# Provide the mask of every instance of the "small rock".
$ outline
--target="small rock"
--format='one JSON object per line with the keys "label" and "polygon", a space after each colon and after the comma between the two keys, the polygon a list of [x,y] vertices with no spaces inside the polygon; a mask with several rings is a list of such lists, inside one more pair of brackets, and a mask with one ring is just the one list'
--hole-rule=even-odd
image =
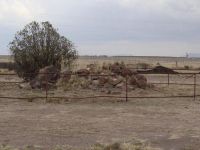
{"label": "small rock", "polygon": [[110,78],[109,80],[109,84],[110,84],[115,87],[116,86],[124,81],[123,80],[122,78]]}
{"label": "small rock", "polygon": [[17,86],[21,89],[25,89],[30,90],[31,89],[31,85],[30,87],[29,83],[23,83],[21,84],[20,84]]}
{"label": "small rock", "polygon": [[115,87],[117,88],[121,88],[120,89],[124,87],[125,85],[122,81],[121,83],[116,85]]}

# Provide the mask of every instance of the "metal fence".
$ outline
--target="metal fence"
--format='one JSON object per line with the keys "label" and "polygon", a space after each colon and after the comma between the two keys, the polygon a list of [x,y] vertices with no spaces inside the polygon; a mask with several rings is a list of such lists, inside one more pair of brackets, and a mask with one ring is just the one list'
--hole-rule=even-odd
{"label": "metal fence", "polygon": [[[161,74],[155,73],[157,74],[151,73],[143,73],[143,75],[147,76],[149,75],[154,76],[158,75],[162,76],[163,80],[159,82],[151,81],[151,80],[147,83],[154,85],[164,85],[168,86],[172,85],[181,86],[191,86],[192,90],[193,91],[189,91],[193,94],[176,95],[160,96],[135,96],[129,95],[130,92],[128,88],[129,84],[128,81],[128,77],[125,77],[125,81],[123,95],[116,95],[112,94],[108,95],[109,94],[103,95],[83,96],[76,97],[70,96],[51,96],[49,93],[49,88],[46,86],[47,87],[41,90],[43,90],[43,95],[41,96],[35,96],[27,97],[22,95],[20,96],[13,96],[7,95],[9,96],[4,96],[0,95],[0,99],[18,99],[25,100],[30,99],[28,100],[40,99],[44,99],[46,103],[49,99],[81,99],[79,100],[88,99],[107,98],[112,98],[121,99],[121,100],[126,102],[130,100],[131,99],[145,99],[168,98],[191,98],[195,101],[200,95],[197,94],[197,88],[200,84],[197,80],[198,76],[200,73],[187,73],[167,74]],[[14,81],[10,79],[7,80],[0,80],[0,86],[2,87],[6,85],[13,85],[13,84],[17,85],[25,82],[21,81]],[[175,82],[173,80],[174,76],[178,77],[182,76],[188,79],[190,79],[189,83]],[[1,73],[0,75],[0,79],[7,77],[16,77],[18,76],[14,73]],[[108,77],[114,75],[109,74],[105,75],[94,74],[90,74],[89,77],[96,76],[104,76]],[[45,74],[46,78],[46,84],[47,86],[48,85],[47,76],[49,74]],[[76,75],[78,74],[75,73],[71,74],[67,74],[73,76],[78,76]],[[164,78],[164,83],[163,81]]]}

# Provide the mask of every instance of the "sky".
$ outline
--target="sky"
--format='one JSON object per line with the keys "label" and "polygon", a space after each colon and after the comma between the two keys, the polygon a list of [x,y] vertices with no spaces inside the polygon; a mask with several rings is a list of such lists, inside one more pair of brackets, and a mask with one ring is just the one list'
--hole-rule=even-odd
{"label": "sky", "polygon": [[24,28],[24,26],[32,21],[36,21],[40,22],[45,21],[49,21],[57,28],[59,33],[72,41],[75,45],[80,55],[122,55],[145,56],[185,56],[186,52],[191,53],[200,53],[200,1],[198,0],[0,0],[0,54],[10,54],[8,44],[13,39],[16,32]]}

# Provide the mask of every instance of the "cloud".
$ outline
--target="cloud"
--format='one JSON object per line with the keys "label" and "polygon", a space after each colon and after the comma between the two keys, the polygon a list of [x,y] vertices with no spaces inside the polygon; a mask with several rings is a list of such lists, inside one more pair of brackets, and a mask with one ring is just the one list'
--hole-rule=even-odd
{"label": "cloud", "polygon": [[200,11],[199,9],[200,5],[200,1],[196,0],[151,0],[118,0],[119,5],[123,8],[127,10],[130,10],[130,13],[137,13],[144,17],[149,17],[154,18],[158,20],[169,18],[178,20],[189,21],[189,20],[194,21],[200,17]]}
{"label": "cloud", "polygon": [[32,0],[0,0],[0,17],[1,25],[4,22],[17,22],[29,21],[34,19],[37,13],[39,13],[43,12],[43,9]]}
{"label": "cloud", "polygon": [[[160,54],[180,54],[182,48],[182,53],[185,54],[186,49],[193,49],[197,50],[200,48],[198,40],[200,37],[200,32],[199,28],[200,24],[200,0],[0,0],[0,34],[4,36],[3,40],[0,41],[0,45],[4,45],[8,44],[11,37],[17,30],[21,29],[24,25],[33,20],[40,21],[50,21],[59,31],[63,35],[71,39],[78,47],[82,53],[87,53],[96,47],[96,49],[101,48],[101,44],[105,50],[107,48],[112,53],[117,53],[113,50],[125,48],[126,49],[121,51],[127,54],[133,50],[137,52],[133,54],[141,53],[148,54],[155,52],[154,49],[160,50]],[[169,48],[169,52],[165,51]],[[7,44],[5,41],[7,38]]]}

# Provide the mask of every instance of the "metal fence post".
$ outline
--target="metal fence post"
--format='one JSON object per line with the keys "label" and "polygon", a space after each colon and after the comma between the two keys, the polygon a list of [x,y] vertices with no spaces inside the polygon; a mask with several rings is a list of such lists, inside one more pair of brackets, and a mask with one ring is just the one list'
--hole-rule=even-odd
{"label": "metal fence post", "polygon": [[168,87],[170,84],[170,74],[168,72]]}
{"label": "metal fence post", "polygon": [[126,102],[128,102],[128,77],[126,75]]}
{"label": "metal fence post", "polygon": [[194,102],[196,99],[196,74],[194,74]]}
{"label": "metal fence post", "polygon": [[47,80],[48,76],[47,78],[47,73],[45,73],[45,78],[46,82],[45,80],[46,84],[45,82],[45,88],[46,96],[45,103],[47,103],[48,95],[48,78]]}

